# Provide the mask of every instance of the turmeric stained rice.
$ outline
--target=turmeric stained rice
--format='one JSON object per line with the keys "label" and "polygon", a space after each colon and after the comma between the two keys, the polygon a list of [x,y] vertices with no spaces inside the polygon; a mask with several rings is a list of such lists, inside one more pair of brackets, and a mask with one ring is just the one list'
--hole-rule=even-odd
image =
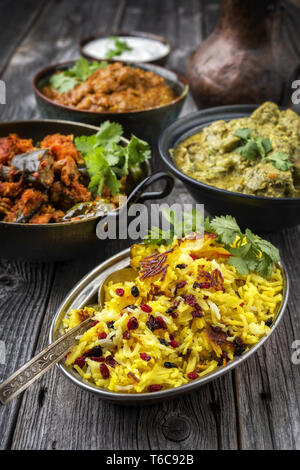
{"label": "turmeric stained rice", "polygon": [[125,393],[153,392],[180,386],[207,374],[248,350],[270,331],[270,326],[282,301],[283,279],[280,267],[275,266],[268,280],[254,273],[241,275],[227,262],[230,254],[223,246],[216,242],[214,234],[205,233],[204,239],[174,240],[171,246],[133,245],[131,249],[131,265],[137,272],[136,282],[110,283],[106,288],[106,303],[101,312],[91,307],[70,311],[64,321],[65,330],[72,328],[89,316],[95,315],[95,325],[81,336],[66,358],[66,365],[72,367],[87,381],[114,392]]}

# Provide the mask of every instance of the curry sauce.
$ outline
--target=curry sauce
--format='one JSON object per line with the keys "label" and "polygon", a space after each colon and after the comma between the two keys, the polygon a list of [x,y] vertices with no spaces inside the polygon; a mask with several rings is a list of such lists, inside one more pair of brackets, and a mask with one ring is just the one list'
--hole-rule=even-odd
{"label": "curry sauce", "polygon": [[[300,116],[291,110],[280,110],[276,104],[267,102],[258,108],[248,117],[236,119],[226,122],[222,120],[216,121],[204,128],[201,132],[194,135],[181,142],[172,154],[179,169],[188,176],[207,184],[231,191],[260,196],[277,197],[300,197]],[[236,134],[238,130],[251,130],[254,143],[256,139],[268,139],[271,145],[267,158],[255,157],[248,159],[240,154],[239,150],[244,142]],[[283,171],[275,166],[272,162],[278,154],[288,157],[289,169]]]}

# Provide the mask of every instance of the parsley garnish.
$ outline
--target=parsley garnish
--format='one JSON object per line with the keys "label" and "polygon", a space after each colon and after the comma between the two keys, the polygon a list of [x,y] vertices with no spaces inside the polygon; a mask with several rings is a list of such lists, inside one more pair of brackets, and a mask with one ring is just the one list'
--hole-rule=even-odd
{"label": "parsley garnish", "polygon": [[133,135],[132,136],[129,143],[125,146],[121,144],[121,139],[123,132],[122,126],[120,124],[107,121],[100,126],[99,130],[96,134],[89,136],[84,136],[75,138],[75,143],[77,150],[82,153],[90,178],[89,188],[94,196],[101,196],[104,184],[113,196],[120,193],[121,185],[121,177],[128,174],[129,168],[138,165],[149,158],[151,153],[149,144]]}
{"label": "parsley garnish", "polygon": [[210,221],[207,217],[205,221],[204,228],[206,231],[214,233],[218,235],[217,241],[224,244],[225,248],[232,254],[227,263],[235,267],[238,273],[246,275],[253,271],[265,278],[269,278],[274,268],[274,263],[278,262],[280,258],[278,249],[268,241],[263,239],[257,235],[254,235],[250,229],[246,229],[245,233],[242,233],[235,219],[229,215],[217,217]]}
{"label": "parsley garnish", "polygon": [[283,171],[292,170],[294,165],[289,161],[289,155],[279,152],[275,151],[271,154],[269,153],[273,150],[272,148],[272,144],[269,138],[253,137],[253,133],[252,129],[246,128],[240,128],[235,131],[234,135],[238,137],[243,141],[243,145],[239,146],[236,150],[237,153],[251,161],[261,157],[263,161],[269,161],[273,166],[279,170]]}
{"label": "parsley garnish", "polygon": [[131,51],[132,49],[127,43],[126,41],[121,41],[118,37],[114,36],[110,36],[109,39],[113,41],[115,47],[110,49],[106,52],[105,56],[107,59],[111,59],[116,56],[120,56],[124,51]]}
{"label": "parsley garnish", "polygon": [[105,68],[109,63],[105,61],[100,62],[94,61],[93,63],[89,63],[85,58],[81,58],[77,60],[74,66],[70,68],[55,74],[50,77],[49,82],[50,86],[55,89],[62,93],[69,91],[79,84],[87,80],[92,73],[97,70]]}

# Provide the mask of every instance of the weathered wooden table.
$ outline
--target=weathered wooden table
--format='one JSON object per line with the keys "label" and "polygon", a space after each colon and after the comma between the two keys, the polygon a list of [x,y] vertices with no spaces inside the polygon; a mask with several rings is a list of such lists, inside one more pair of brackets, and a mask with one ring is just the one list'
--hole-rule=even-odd
{"label": "weathered wooden table", "polygon": [[[270,236],[271,241],[279,246],[290,276],[291,292],[288,308],[278,329],[264,347],[244,364],[220,379],[183,398],[143,408],[128,408],[108,404],[74,386],[54,368],[28,391],[8,406],[0,408],[0,432],[1,448],[24,449],[276,449],[300,449],[300,409],[299,405],[300,365],[294,365],[291,360],[293,342],[300,339],[300,276],[300,250],[299,227]],[[1,121],[38,117],[31,86],[32,77],[37,70],[49,63],[77,57],[77,42],[83,35],[108,29],[143,30],[165,35],[176,47],[167,65],[183,73],[186,57],[212,29],[215,23],[219,2],[205,0],[159,0],[136,1],[101,0],[46,1],[24,0],[13,5],[11,0],[0,0],[0,73],[7,86],[7,105],[0,105]],[[0,377],[1,381],[46,345],[50,323],[58,306],[71,287],[86,273],[104,259],[126,247],[128,242],[110,241],[104,253],[95,253],[89,258],[54,264],[40,264],[0,261],[0,338],[6,345],[6,364],[0,365]],[[179,182],[168,202],[193,202]],[[184,108],[184,113],[195,111],[193,100],[189,98]]]}

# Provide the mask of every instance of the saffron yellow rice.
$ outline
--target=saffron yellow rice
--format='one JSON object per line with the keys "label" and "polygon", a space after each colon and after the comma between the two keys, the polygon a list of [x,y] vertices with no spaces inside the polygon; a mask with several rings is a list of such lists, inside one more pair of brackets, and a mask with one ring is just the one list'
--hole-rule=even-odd
{"label": "saffron yellow rice", "polygon": [[131,265],[137,272],[136,282],[110,283],[106,288],[106,303],[101,312],[91,307],[70,311],[64,320],[64,330],[72,328],[89,316],[95,316],[95,324],[79,338],[77,343],[66,357],[65,364],[73,368],[87,381],[114,392],[125,393],[137,393],[158,391],[180,386],[205,375],[226,364],[236,356],[244,353],[270,332],[270,327],[282,301],[283,279],[280,267],[276,266],[268,280],[254,273],[240,275],[228,262],[229,253],[219,244],[211,234],[205,234],[204,241],[196,239],[175,240],[171,246],[133,245],[131,249]]}

